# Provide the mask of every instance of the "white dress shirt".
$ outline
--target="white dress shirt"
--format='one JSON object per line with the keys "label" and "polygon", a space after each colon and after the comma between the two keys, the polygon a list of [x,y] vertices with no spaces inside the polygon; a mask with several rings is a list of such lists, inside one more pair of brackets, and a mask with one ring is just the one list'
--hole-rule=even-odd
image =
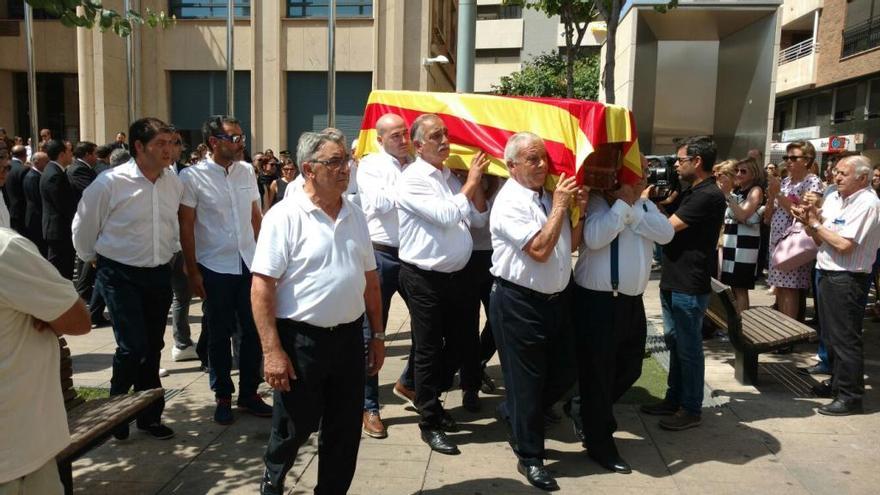
{"label": "white dress shirt", "polygon": [[178,177],[164,169],[155,183],[145,178],[133,159],[98,176],[92,184],[85,189],[72,224],[74,246],[80,259],[88,262],[96,259],[96,254],[126,265],[138,267],[153,267],[168,263],[173,255],[179,248],[179,234],[178,213],[183,187]]}
{"label": "white dress shirt", "polygon": [[305,180],[304,174],[300,173],[288,185],[285,189],[284,198],[294,195],[292,194],[297,190],[302,190]]}
{"label": "white dress shirt", "polygon": [[472,239],[469,230],[470,226],[478,227],[484,225],[488,218],[488,212],[479,213],[461,191],[462,185],[447,167],[437,168],[418,158],[402,172],[398,190],[399,234],[400,238],[399,259],[425,270],[451,273],[462,269],[471,257]]}
{"label": "white dress shirt", "polygon": [[366,285],[365,273],[376,269],[376,263],[365,219],[360,209],[345,199],[335,221],[314,204],[303,189],[299,189],[276,207],[269,210],[263,221],[252,268],[252,272],[278,279],[276,316],[325,328],[354,321],[365,312],[364,293]]}
{"label": "white dress shirt", "polygon": [[5,200],[4,202],[1,196],[0,199],[0,227],[11,228],[11,221],[9,212],[5,204]]}
{"label": "white dress shirt", "polygon": [[367,219],[371,240],[378,244],[395,247],[399,247],[399,223],[396,203],[397,193],[397,185],[406,164],[401,164],[397,159],[380,148],[379,152],[369,154],[360,161],[357,174],[357,185],[363,211]]}
{"label": "white dress shirt", "polygon": [[510,179],[502,186],[494,202],[490,218],[490,229],[493,251],[491,273],[495,276],[529,289],[546,294],[555,294],[565,289],[571,277],[571,229],[569,219],[564,220],[558,241],[547,261],[539,262],[527,254],[523,248],[541,231],[548,220],[548,214],[552,208],[552,196],[545,191],[539,193],[524,187],[515,180]]}
{"label": "white dress shirt", "polygon": [[240,275],[242,259],[250,269],[256,245],[252,222],[252,210],[255,202],[258,208],[260,199],[253,167],[242,162],[234,162],[227,170],[211,159],[180,171],[180,179],[184,187],[181,205],[196,209],[195,228],[195,252],[198,263],[216,273]]}
{"label": "white dress shirt", "polygon": [[595,291],[612,292],[611,275],[611,242],[618,236],[618,292],[630,296],[637,296],[643,293],[649,281],[654,244],[667,244],[674,236],[674,228],[653,202],[640,198],[632,207],[618,198],[611,207],[602,195],[596,194],[590,197],[584,229],[574,276],[575,282],[580,287]]}
{"label": "white dress shirt", "polygon": [[816,268],[824,270],[870,273],[880,242],[880,200],[869,187],[853,193],[844,200],[836,190],[826,197],[822,206],[823,226],[843,237],[857,244],[850,253],[844,254],[832,248],[826,241],[819,246]]}

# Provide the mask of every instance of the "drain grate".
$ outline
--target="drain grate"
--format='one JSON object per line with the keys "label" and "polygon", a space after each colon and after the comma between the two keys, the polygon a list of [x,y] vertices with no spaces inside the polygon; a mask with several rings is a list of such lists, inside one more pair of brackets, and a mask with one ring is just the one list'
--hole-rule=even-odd
{"label": "drain grate", "polygon": [[759,368],[771,376],[788,390],[793,393],[795,397],[806,398],[811,398],[816,397],[811,388],[818,383],[812,378],[799,374],[795,366],[790,363],[760,363]]}

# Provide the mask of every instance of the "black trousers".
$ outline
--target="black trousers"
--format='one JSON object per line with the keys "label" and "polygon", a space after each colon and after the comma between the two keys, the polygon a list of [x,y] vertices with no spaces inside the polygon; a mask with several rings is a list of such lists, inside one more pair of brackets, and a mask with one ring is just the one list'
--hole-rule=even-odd
{"label": "black trousers", "polygon": [[453,374],[460,368],[464,349],[470,346],[478,348],[479,344],[473,321],[473,314],[469,308],[473,303],[473,293],[462,272],[446,273],[423,270],[401,261],[400,284],[407,296],[407,303],[410,314],[413,344],[412,359],[415,387],[415,405],[421,414],[420,429],[436,429],[445,413],[439,396],[449,388]]}
{"label": "black trousers", "polygon": [[[97,283],[104,296],[110,314],[117,346],[114,356],[110,395],[126,394],[132,387],[136,391],[162,387],[159,375],[159,367],[168,311],[171,303],[170,268],[167,264],[152,268],[133,267],[99,256],[97,262]],[[137,418],[137,424],[142,427],[159,422],[164,406],[164,398],[143,411]]]}
{"label": "black trousers", "polygon": [[75,270],[77,274],[77,278],[75,282],[75,288],[77,292],[83,300],[88,302],[91,321],[95,323],[101,320],[106,306],[103,296],[100,291],[95,290],[96,268],[90,263],[85,262],[78,257],[75,258]]}
{"label": "black trousers", "polygon": [[610,292],[593,291],[576,286],[574,295],[575,337],[579,376],[580,410],[585,439],[585,446],[594,454],[605,457],[617,454],[612,436],[618,427],[613,414],[613,404],[634,384],[641,374],[647,330],[644,306],[642,296],[629,296],[620,294],[616,297]]}
{"label": "black trousers", "polygon": [[820,308],[819,315],[823,339],[828,351],[829,362],[832,372],[832,390],[839,399],[846,400],[861,399],[865,392],[864,377],[864,350],[862,334],[862,324],[870,274],[838,271],[817,270]]}
{"label": "black trousers", "polygon": [[490,298],[490,317],[493,322],[493,332],[500,357],[507,395],[498,412],[510,422],[516,447],[515,451],[520,460],[526,465],[540,465],[544,457],[544,410],[559,400],[572,387],[575,377],[569,301],[570,293],[565,291],[554,297],[542,296],[498,278],[493,288]]}
{"label": "black trousers", "polygon": [[348,491],[355,471],[360,440],[364,393],[365,363],[363,351],[362,318],[329,330],[290,320],[277,319],[278,333],[283,349],[291,359],[297,379],[292,381],[290,392],[274,391],[272,427],[264,459],[271,480],[279,487],[295,460],[300,446],[307,441],[310,435],[320,429],[319,446],[318,484],[315,489],[316,494],[343,494]]}
{"label": "black trousers", "polygon": [[47,241],[47,259],[59,272],[63,277],[69,280],[73,280],[75,251],[71,239],[56,241]]}
{"label": "black trousers", "polygon": [[[462,362],[460,372],[461,386],[462,390],[477,391],[480,387],[482,369],[495,351],[494,341],[488,316],[489,309],[489,294],[494,280],[490,272],[492,251],[473,251],[469,260],[462,272],[467,286],[473,290],[463,310],[468,312],[467,327],[463,329],[467,334],[467,344],[462,350]],[[479,327],[479,309],[482,301],[487,315],[487,322],[481,334]],[[491,342],[491,353],[486,350],[487,341]],[[487,351],[489,355],[485,357]]]}

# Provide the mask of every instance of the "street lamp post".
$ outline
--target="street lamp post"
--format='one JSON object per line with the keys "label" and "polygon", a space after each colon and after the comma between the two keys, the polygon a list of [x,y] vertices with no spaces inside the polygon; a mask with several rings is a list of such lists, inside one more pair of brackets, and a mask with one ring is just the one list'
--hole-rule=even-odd
{"label": "street lamp post", "polygon": [[38,121],[38,116],[34,54],[33,23],[33,11],[31,6],[28,2],[24,2],[24,15],[25,33],[27,53],[27,73],[28,95],[28,108],[29,114],[30,134],[34,151],[35,151],[39,136]]}
{"label": "street lamp post", "polygon": [[336,16],[336,0],[330,0],[328,20],[328,63],[327,86],[327,105],[328,127],[335,127],[335,97],[336,93],[335,62],[335,38]]}

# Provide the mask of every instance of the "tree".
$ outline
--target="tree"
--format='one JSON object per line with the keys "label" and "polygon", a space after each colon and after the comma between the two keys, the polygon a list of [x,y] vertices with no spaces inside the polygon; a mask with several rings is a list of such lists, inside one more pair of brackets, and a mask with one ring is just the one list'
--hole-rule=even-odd
{"label": "tree", "polygon": [[574,71],[575,61],[579,56],[582,42],[589,23],[597,18],[597,11],[592,0],[542,0],[538,1],[524,0],[505,0],[504,4],[517,5],[544,12],[548,17],[559,15],[564,27],[566,63],[565,67],[566,83],[566,97],[574,97]]}
{"label": "tree", "polygon": [[[528,62],[524,63],[521,70],[510,75],[502,77],[499,85],[493,85],[493,93],[501,95],[562,97],[571,97],[589,100],[596,100],[598,96],[599,76],[599,58],[597,53],[579,57],[574,61],[572,69],[572,78],[566,75],[568,58],[559,53],[545,53]],[[571,81],[572,91],[569,96],[569,81]]]}
{"label": "tree", "polygon": [[[164,11],[155,12],[147,8],[144,15],[132,10],[120,13],[112,9],[104,8],[100,0],[25,0],[35,9],[42,9],[54,16],[58,16],[62,24],[68,27],[82,27],[91,29],[97,25],[102,32],[111,29],[119,36],[126,37],[130,35],[133,25],[138,24],[166,28],[173,24],[177,20],[173,17],[168,17]],[[77,12],[78,7],[82,8],[81,12]]]}

